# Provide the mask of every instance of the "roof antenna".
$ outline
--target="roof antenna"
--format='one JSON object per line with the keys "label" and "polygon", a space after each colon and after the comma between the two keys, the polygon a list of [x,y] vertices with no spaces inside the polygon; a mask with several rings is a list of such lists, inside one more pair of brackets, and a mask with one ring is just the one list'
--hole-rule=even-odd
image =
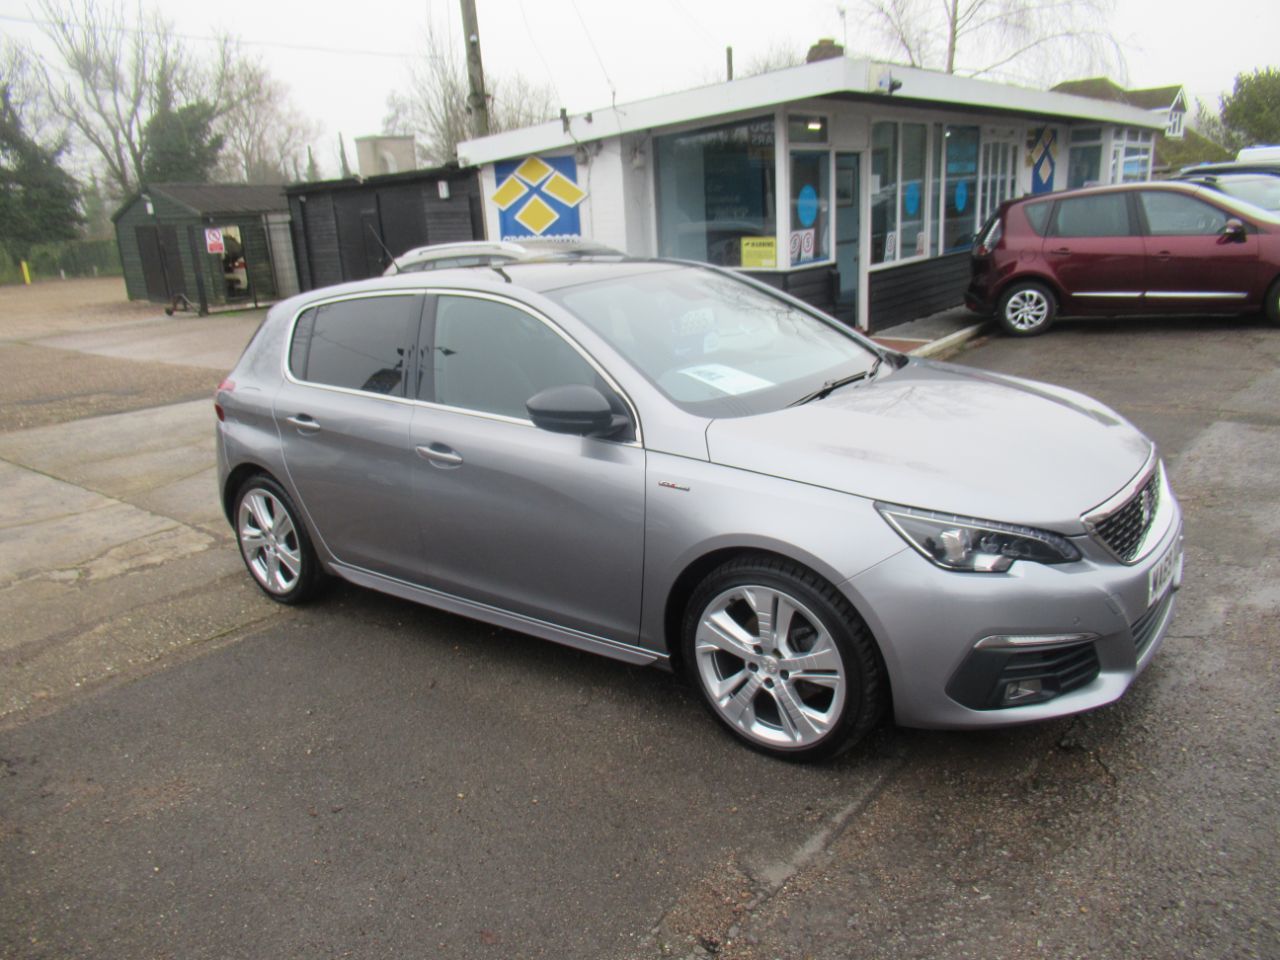
{"label": "roof antenna", "polygon": [[400,274],[401,270],[395,258],[375,230],[372,223],[365,223],[369,231],[386,255],[391,265],[395,267],[396,274]]}
{"label": "roof antenna", "polygon": [[490,267],[503,278],[506,283],[511,284],[513,281],[503,269],[501,265],[497,263],[491,263]]}

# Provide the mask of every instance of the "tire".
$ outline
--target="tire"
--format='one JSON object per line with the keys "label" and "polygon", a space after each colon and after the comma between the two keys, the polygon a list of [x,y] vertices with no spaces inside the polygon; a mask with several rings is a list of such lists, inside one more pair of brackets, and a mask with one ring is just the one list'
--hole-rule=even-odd
{"label": "tire", "polygon": [[[709,711],[723,726],[753,749],[780,758],[798,761],[824,760],[848,749],[878,724],[887,708],[887,677],[869,630],[847,600],[826,581],[798,565],[779,558],[755,555],[729,561],[709,574],[690,597],[682,624],[683,662],[691,682],[698,688]],[[780,611],[787,611],[787,624],[780,636],[772,628]]]}
{"label": "tire", "polygon": [[1264,306],[1264,316],[1269,324],[1280,326],[1280,278],[1277,278],[1267,291]]}
{"label": "tire", "polygon": [[1043,333],[1053,324],[1057,310],[1056,298],[1050,289],[1041,284],[1032,282],[1022,282],[1014,284],[1002,293],[997,304],[996,317],[1003,331],[1012,336],[1031,336]]}
{"label": "tire", "polygon": [[236,495],[233,511],[237,541],[246,567],[256,583],[268,597],[277,602],[290,605],[302,603],[316,595],[324,580],[323,572],[298,510],[282,486],[264,473],[247,478]]}

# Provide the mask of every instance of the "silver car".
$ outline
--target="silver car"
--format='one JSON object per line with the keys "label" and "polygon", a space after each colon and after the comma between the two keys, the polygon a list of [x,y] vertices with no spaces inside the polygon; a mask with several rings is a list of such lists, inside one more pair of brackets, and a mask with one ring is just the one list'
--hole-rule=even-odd
{"label": "silver car", "polygon": [[719,269],[680,263],[589,259],[394,276],[315,291],[276,305],[216,396],[220,493],[249,572],[269,597],[285,604],[306,600],[330,576],[559,643],[687,674],[723,727],[756,749],[792,759],[828,757],[855,742],[889,713],[904,726],[979,728],[1064,716],[1114,701],[1153,658],[1169,623],[1182,568],[1182,519],[1153,443],[1120,416],[1085,396],[1064,389],[894,354],[761,283]]}

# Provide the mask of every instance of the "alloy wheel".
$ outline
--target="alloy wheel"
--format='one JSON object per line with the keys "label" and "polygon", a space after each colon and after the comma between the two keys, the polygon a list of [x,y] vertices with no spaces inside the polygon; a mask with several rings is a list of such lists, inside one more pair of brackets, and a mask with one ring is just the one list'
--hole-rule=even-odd
{"label": "alloy wheel", "polygon": [[256,486],[241,497],[237,523],[237,531],[241,550],[250,571],[264,589],[275,595],[287,594],[296,587],[303,572],[303,550],[294,521],[280,499],[273,492]]}
{"label": "alloy wheel", "polygon": [[846,677],[842,657],[832,636],[818,617],[796,598],[771,587],[745,584],[720,593],[703,610],[696,632],[694,648],[699,676],[712,705],[722,718],[748,738],[773,748],[803,748],[811,746],[828,734],[839,721],[846,696]]}
{"label": "alloy wheel", "polygon": [[1005,308],[1005,318],[1011,326],[1021,331],[1031,331],[1045,323],[1050,313],[1051,306],[1044,292],[1034,288],[1026,288],[1018,291],[1008,298]]}

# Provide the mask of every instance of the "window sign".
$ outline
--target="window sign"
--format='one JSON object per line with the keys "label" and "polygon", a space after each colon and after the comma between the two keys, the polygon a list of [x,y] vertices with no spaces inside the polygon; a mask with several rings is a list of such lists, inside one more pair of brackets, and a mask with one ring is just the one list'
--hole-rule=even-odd
{"label": "window sign", "polygon": [[225,252],[223,234],[221,228],[205,228],[206,248],[207,252],[211,254],[221,254]]}
{"label": "window sign", "polygon": [[743,237],[740,242],[741,248],[741,266],[745,268],[772,269],[777,266],[776,249],[776,237]]}

